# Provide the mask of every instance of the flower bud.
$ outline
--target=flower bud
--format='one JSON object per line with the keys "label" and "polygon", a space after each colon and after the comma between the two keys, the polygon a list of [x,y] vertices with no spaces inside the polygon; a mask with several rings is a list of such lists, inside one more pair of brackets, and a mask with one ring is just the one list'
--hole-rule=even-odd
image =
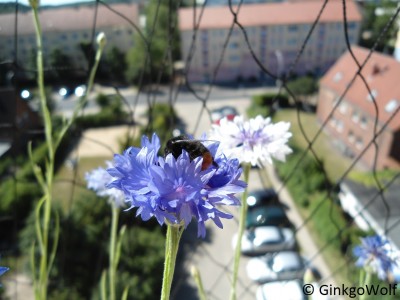
{"label": "flower bud", "polygon": [[100,32],[97,36],[96,40],[98,45],[99,45],[100,48],[104,48],[105,44],[106,46],[107,39],[106,41],[106,36],[104,32]]}
{"label": "flower bud", "polygon": [[40,4],[40,0],[29,0],[29,2],[30,6],[34,9],[37,9],[38,8]]}

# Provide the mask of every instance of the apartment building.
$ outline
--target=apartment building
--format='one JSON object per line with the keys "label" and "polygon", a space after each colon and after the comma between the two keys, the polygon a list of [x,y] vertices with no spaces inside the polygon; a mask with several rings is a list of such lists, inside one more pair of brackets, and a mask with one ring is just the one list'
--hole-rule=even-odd
{"label": "apartment building", "polygon": [[[260,66],[274,75],[280,75],[288,73],[297,56],[300,49],[318,16],[323,5],[323,1],[308,0],[290,2],[255,4],[242,4],[237,14],[237,20],[245,30],[246,37],[237,25],[233,26],[234,16],[228,6],[220,6],[200,8],[184,8],[179,10],[179,26],[181,33],[181,45],[183,57],[186,65],[188,78],[191,81],[207,82],[214,78],[218,82],[242,80],[247,81],[267,81],[271,79]],[[344,33],[342,1],[333,0],[328,2],[322,13],[304,50],[297,63],[293,68],[293,72],[300,75],[310,72],[322,74],[329,68],[346,49],[346,44]],[[361,15],[356,3],[352,1],[346,1],[346,14],[348,25],[348,34],[351,45],[357,43],[360,29]],[[257,59],[259,64],[254,60],[253,54]]]}
{"label": "apartment building", "polygon": [[[400,168],[400,119],[397,115],[400,104],[400,87],[399,83],[400,73],[400,63],[390,56],[374,52],[367,61],[361,72],[365,80],[356,75],[359,69],[350,52],[346,52],[320,81],[320,86],[317,110],[317,117],[320,124],[327,123],[324,128],[344,153],[349,156],[355,158],[361,156],[359,162],[368,169],[375,168],[375,155],[377,158],[376,169],[393,168]],[[368,49],[353,46],[352,50],[358,62],[362,65],[370,54]]]}
{"label": "apartment building", "polygon": [[[81,43],[91,43],[93,27],[96,34],[102,31],[106,33],[108,43],[106,47],[109,49],[114,46],[118,47],[122,52],[128,50],[133,44],[133,38],[134,30],[127,20],[118,15],[117,13],[124,15],[127,19],[135,23],[138,23],[138,9],[136,4],[118,4],[110,5],[111,9],[100,4],[96,13],[95,6],[84,5],[75,7],[50,8],[41,10],[39,16],[43,33],[43,52],[45,60],[45,66],[49,64],[48,56],[55,49],[59,49],[65,54],[70,56],[73,67],[87,69],[87,61],[83,52],[80,46]],[[31,12],[11,14],[0,14],[0,59],[12,60],[16,57],[18,63],[22,66],[29,67],[29,61],[32,61],[32,56],[36,50],[36,45],[35,28],[33,24],[33,16]]]}

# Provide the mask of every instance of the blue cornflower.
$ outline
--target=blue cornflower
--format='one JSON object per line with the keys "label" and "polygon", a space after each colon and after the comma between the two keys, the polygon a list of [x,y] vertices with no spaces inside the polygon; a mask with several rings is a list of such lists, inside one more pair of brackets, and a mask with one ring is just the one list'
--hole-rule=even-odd
{"label": "blue cornflower", "polygon": [[356,266],[361,267],[368,269],[370,268],[373,272],[377,274],[380,279],[385,280],[387,277],[388,272],[392,270],[393,266],[397,264],[393,257],[392,251],[390,251],[390,246],[389,242],[385,239],[378,235],[361,238],[362,245],[357,246],[353,249],[353,253],[356,258],[357,256]]}
{"label": "blue cornflower", "polygon": [[170,153],[165,158],[157,155],[160,145],[159,138],[154,133],[151,142],[146,137],[142,137],[142,148],[131,147],[121,155],[115,154],[114,159],[114,167],[107,170],[116,179],[108,186],[122,190],[131,208],[138,208],[137,213],[144,221],[154,216],[161,225],[167,221],[171,224],[187,226],[193,218],[198,222],[198,236],[205,236],[205,223],[208,219],[212,219],[216,225],[222,228],[221,218],[231,219],[232,215],[222,212],[218,209],[218,205],[240,205],[240,201],[234,195],[243,191],[247,184],[239,179],[242,172],[237,159],[228,159],[218,151],[218,143],[210,143],[207,147],[212,155],[218,167],[213,165],[202,171],[202,156],[191,160],[188,153],[183,149],[181,155],[176,158]]}
{"label": "blue cornflower", "polygon": [[[5,267],[1,267],[0,265],[0,276],[1,276],[9,270],[9,268]],[[0,288],[2,286],[0,283]]]}
{"label": "blue cornflower", "polygon": [[0,267],[0,277],[2,275],[10,269],[6,267]]}

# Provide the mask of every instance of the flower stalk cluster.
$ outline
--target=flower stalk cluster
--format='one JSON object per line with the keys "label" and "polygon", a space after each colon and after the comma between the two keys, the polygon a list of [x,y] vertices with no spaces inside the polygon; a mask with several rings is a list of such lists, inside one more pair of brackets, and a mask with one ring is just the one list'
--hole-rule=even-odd
{"label": "flower stalk cluster", "polygon": [[[43,193],[42,197],[36,206],[35,213],[35,226],[37,243],[32,243],[31,254],[31,266],[34,276],[33,280],[35,299],[43,300],[47,299],[47,294],[49,277],[55,257],[58,245],[59,231],[59,224],[58,215],[56,214],[54,222],[55,226],[53,231],[51,229],[52,196],[54,176],[55,155],[58,147],[65,134],[75,119],[78,113],[84,104],[91,89],[104,44],[98,49],[94,66],[91,71],[90,77],[88,81],[88,87],[83,101],[75,108],[73,117],[69,121],[64,123],[63,127],[58,134],[54,134],[53,130],[51,116],[47,104],[44,81],[42,31],[38,11],[40,3],[38,0],[29,0],[33,14],[36,37],[37,50],[36,52],[37,74],[37,83],[39,92],[40,104],[43,118],[46,143],[48,153],[45,169],[43,171],[38,165],[34,164],[32,157],[32,150],[30,145],[28,150],[34,173]],[[37,245],[39,248],[39,265],[36,264],[35,251]],[[52,245],[49,245],[50,238],[48,237],[53,233],[53,240]]]}

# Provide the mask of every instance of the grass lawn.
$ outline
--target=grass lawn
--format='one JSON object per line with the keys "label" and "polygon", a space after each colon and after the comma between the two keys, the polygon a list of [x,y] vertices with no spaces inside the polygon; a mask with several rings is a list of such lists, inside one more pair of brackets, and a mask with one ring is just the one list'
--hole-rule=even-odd
{"label": "grass lawn", "polygon": [[98,167],[105,167],[105,161],[110,159],[110,157],[83,157],[76,163],[76,169],[73,169],[68,163],[64,163],[64,164],[58,171],[56,175],[53,190],[53,199],[59,202],[61,206],[65,211],[69,211],[74,200],[78,195],[88,193],[92,193],[91,191],[87,190],[86,186],[85,173],[94,169]]}
{"label": "grass lawn", "polygon": [[[286,121],[291,123],[291,132],[294,134],[292,138],[295,144],[296,144],[303,149],[308,149],[309,145],[309,142],[313,141],[320,127],[316,120],[316,116],[314,113],[310,113],[299,111],[298,113],[296,109],[283,109],[276,112],[274,119],[276,121]],[[312,149],[317,156],[324,164],[328,177],[333,183],[343,176],[345,172],[350,166],[352,161],[348,158],[340,154],[339,150],[335,148],[327,135],[322,131],[312,144]],[[309,151],[312,156],[313,154],[309,148]],[[304,131],[304,134],[301,129],[301,127]]]}

